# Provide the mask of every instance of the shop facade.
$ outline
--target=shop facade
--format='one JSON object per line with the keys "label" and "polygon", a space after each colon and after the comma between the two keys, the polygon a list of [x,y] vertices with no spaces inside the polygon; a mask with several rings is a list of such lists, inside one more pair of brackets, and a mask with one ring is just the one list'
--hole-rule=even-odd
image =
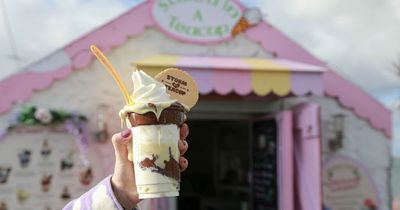
{"label": "shop facade", "polygon": [[[0,121],[5,125],[11,125],[10,120],[23,104],[78,113],[85,117],[87,142],[67,130],[56,133],[54,128],[37,128],[38,142],[45,138],[53,139],[62,132],[70,142],[75,140],[78,146],[69,145],[78,165],[89,166],[94,175],[91,184],[112,172],[114,157],[111,143],[106,140],[109,135],[120,130],[120,122],[117,114],[124,102],[112,80],[89,52],[88,45],[95,44],[104,51],[132,89],[130,74],[135,67],[154,75],[166,67],[178,67],[192,75],[197,82],[201,96],[198,105],[188,114],[190,130],[189,168],[182,176],[181,196],[177,199],[148,200],[142,203],[144,209],[286,209],[337,209],[350,204],[352,208],[389,209],[390,199],[389,173],[390,163],[391,116],[389,111],[359,88],[343,78],[264,20],[259,10],[246,8],[237,1],[160,1],[145,1],[126,13],[50,55],[21,72],[0,82]],[[19,125],[6,131],[0,146],[17,144],[19,137],[29,138],[32,131],[27,125]],[[54,189],[48,192],[32,193],[33,197],[22,204],[13,196],[11,206],[51,204],[56,199],[46,200],[46,193],[57,194]],[[58,171],[58,167],[39,167],[29,173],[39,181],[47,169],[52,171],[54,185],[66,174]],[[6,191],[16,193],[18,187],[13,180],[24,179],[25,170],[21,167],[10,172]],[[344,193],[355,195],[349,200],[339,195]],[[78,183],[74,193],[86,190]],[[13,162],[1,161],[1,165],[13,165]],[[81,170],[68,172],[72,175],[81,173]],[[342,156],[349,162],[340,162]]]}

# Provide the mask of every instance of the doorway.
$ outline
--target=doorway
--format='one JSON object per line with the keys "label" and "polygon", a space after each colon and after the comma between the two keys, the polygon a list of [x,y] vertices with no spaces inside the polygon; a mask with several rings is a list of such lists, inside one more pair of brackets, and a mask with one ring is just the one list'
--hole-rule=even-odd
{"label": "doorway", "polygon": [[250,139],[251,129],[251,125],[249,120],[242,119],[240,120],[193,120],[189,122],[190,132],[188,143],[190,148],[185,155],[189,162],[189,168],[182,174],[180,196],[178,200],[178,210],[229,210],[248,209],[251,191],[250,184],[250,177],[251,143]]}

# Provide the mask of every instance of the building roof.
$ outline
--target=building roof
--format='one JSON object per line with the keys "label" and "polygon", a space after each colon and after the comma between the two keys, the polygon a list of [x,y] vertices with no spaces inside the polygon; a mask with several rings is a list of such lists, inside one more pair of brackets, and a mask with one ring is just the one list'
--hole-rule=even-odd
{"label": "building roof", "polygon": [[[282,72],[288,71],[291,75],[298,75],[296,81],[303,81],[302,83],[297,82],[298,88],[290,88],[290,91],[275,91],[280,96],[297,90],[299,94],[312,93],[316,95],[325,95],[336,98],[343,106],[351,110],[359,117],[368,121],[370,125],[384,133],[387,137],[391,137],[391,114],[389,110],[361,89],[336,73],[323,63],[275,28],[266,21],[262,22],[248,29],[244,33],[248,39],[259,44],[268,52],[272,52],[277,57],[272,60],[265,60],[260,63],[252,58],[240,59],[253,70],[258,68],[265,69],[262,65],[266,62],[271,62],[283,69],[276,70]],[[34,91],[44,90],[57,80],[61,80],[71,73],[87,67],[95,57],[88,50],[90,45],[94,43],[106,54],[111,48],[121,46],[129,37],[141,34],[148,27],[158,27],[153,18],[150,11],[153,0],[149,0],[133,8],[122,15],[58,50],[22,71],[0,81],[0,114],[10,109],[14,103],[26,101]],[[226,72],[224,83],[220,82],[219,85],[210,86],[208,90],[200,90],[204,95],[213,90],[222,95],[230,91],[235,91],[240,94],[246,94],[252,91],[259,95],[264,95],[270,91],[262,88],[245,88],[249,86],[229,85],[230,78],[238,78],[232,73],[232,65],[225,61],[225,69],[230,69],[231,71],[218,72],[222,74]],[[211,61],[215,59],[236,59],[234,58],[199,58],[195,59],[207,59]],[[204,62],[194,63],[204,69],[207,65],[201,66]],[[215,69],[221,68],[220,63],[211,66]],[[184,59],[189,60],[194,58],[187,55]],[[207,84],[200,84],[200,86],[206,88]],[[292,86],[297,83],[291,82]],[[244,72],[244,67],[240,72]],[[267,68],[271,73],[271,68]],[[313,75],[312,77],[306,75]]]}

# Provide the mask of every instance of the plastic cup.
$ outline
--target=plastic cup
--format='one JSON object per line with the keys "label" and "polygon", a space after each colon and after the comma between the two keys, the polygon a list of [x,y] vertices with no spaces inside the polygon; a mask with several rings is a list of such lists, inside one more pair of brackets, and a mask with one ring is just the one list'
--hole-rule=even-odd
{"label": "plastic cup", "polygon": [[180,136],[180,127],[186,119],[185,110],[180,104],[176,103],[163,110],[158,120],[154,113],[150,112],[143,114],[133,113],[128,113],[128,117],[132,132],[132,149],[136,183],[137,187],[137,191],[140,199],[166,197],[179,196],[180,182],[179,152],[178,143]]}

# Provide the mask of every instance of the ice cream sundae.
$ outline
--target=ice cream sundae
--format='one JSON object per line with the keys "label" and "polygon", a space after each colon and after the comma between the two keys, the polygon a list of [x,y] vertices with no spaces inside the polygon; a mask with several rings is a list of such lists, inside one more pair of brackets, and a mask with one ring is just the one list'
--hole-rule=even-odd
{"label": "ice cream sundae", "polygon": [[[195,88],[195,102],[186,104],[170,95],[176,94],[181,95],[188,92],[188,88],[176,86],[174,90],[167,88],[168,82],[161,78],[170,72],[162,72],[158,78],[159,81],[151,77],[144,72],[138,70],[133,72],[132,78],[134,86],[134,90],[131,96],[134,103],[130,105],[126,105],[119,113],[122,120],[132,129],[133,149],[133,159],[131,155],[135,166],[135,176],[139,198],[152,198],[168,196],[178,196],[179,192],[180,170],[178,161],[179,157],[178,141],[179,139],[179,127],[186,121],[186,114],[192,106],[196,103],[198,96],[197,86]],[[185,72],[177,69],[171,69],[170,73],[176,73],[185,75],[189,77]],[[175,93],[168,92],[168,90],[172,91]]]}

